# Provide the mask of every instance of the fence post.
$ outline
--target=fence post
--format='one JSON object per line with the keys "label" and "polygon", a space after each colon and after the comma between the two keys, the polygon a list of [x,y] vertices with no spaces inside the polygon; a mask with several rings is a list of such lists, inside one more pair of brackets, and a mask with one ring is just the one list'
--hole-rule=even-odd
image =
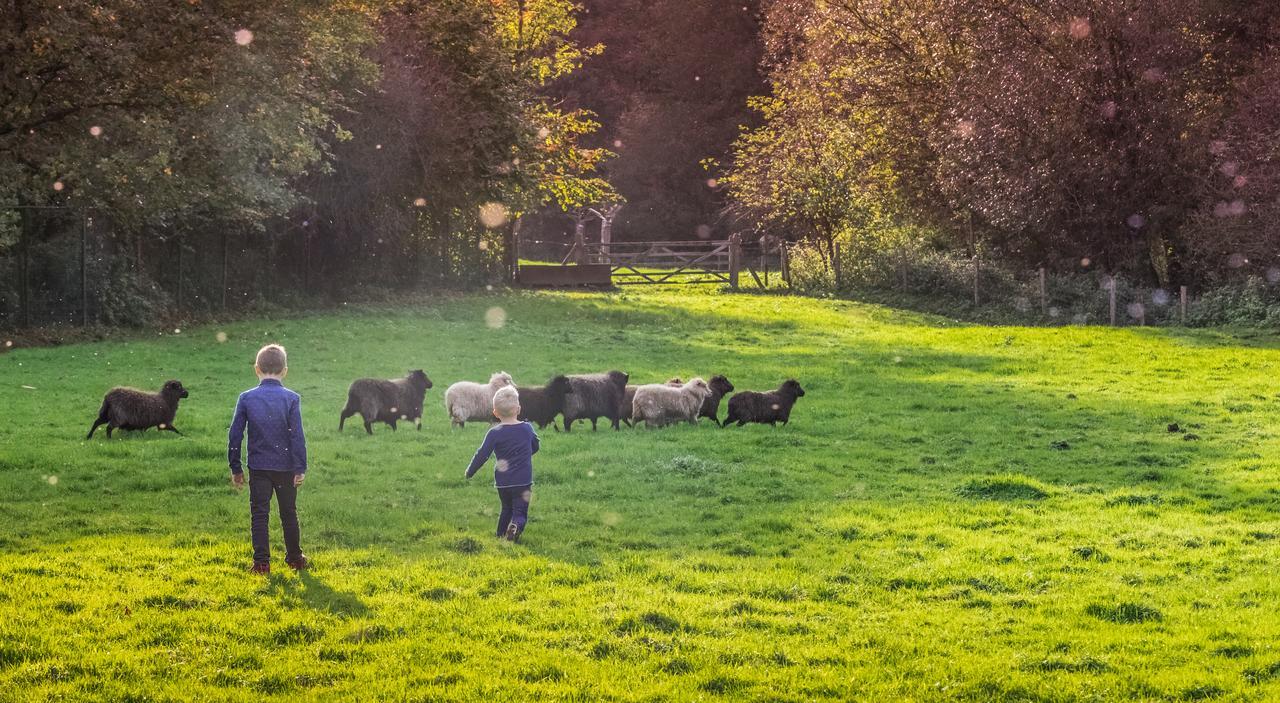
{"label": "fence post", "polygon": [[739,275],[741,263],[741,235],[736,233],[729,237],[729,276],[731,289],[738,289],[739,283]]}
{"label": "fence post", "polygon": [[87,233],[88,225],[87,221],[88,217],[87,213],[81,212],[81,227],[80,270],[81,302],[81,327],[88,327],[87,266]]}
{"label": "fence post", "polygon": [[1042,314],[1046,316],[1048,312],[1047,299],[1047,280],[1045,267],[1039,267],[1039,278],[1040,294],[1042,306]]}
{"label": "fence post", "polygon": [[979,295],[980,260],[979,255],[975,252],[973,259],[973,300],[975,307],[980,304]]}
{"label": "fence post", "polygon": [[1145,326],[1145,317],[1146,297],[1143,293],[1139,292],[1138,297],[1139,326]]}
{"label": "fence post", "polygon": [[228,286],[229,237],[224,229],[222,236],[223,249],[222,272],[221,283],[222,287],[221,304],[223,310],[227,310]]}
{"label": "fence post", "polygon": [[1116,283],[1115,278],[1113,275],[1109,280],[1109,298],[1110,326],[1116,326]]}
{"label": "fence post", "polygon": [[786,242],[782,241],[779,245],[780,249],[780,256],[781,274],[786,285],[791,288],[790,264],[789,259],[789,248]]}
{"label": "fence post", "polygon": [[1180,316],[1181,324],[1185,326],[1186,322],[1187,308],[1187,286],[1180,286]]}
{"label": "fence post", "polygon": [[183,239],[180,235],[176,240],[178,245],[177,266],[177,292],[176,296],[177,300],[177,311],[182,312],[184,304],[183,294],[184,270],[184,252]]}
{"label": "fence post", "polygon": [[835,242],[833,246],[833,259],[832,264],[835,281],[835,286],[837,290],[842,289],[842,255],[840,242]]}

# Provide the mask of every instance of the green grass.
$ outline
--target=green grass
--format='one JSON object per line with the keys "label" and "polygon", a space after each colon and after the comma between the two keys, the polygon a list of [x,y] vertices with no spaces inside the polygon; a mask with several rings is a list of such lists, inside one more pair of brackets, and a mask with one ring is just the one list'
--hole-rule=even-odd
{"label": "green grass", "polygon": [[[921,700],[925,701],[1274,700],[1280,696],[1280,522],[1277,342],[1209,332],[975,327],[853,303],[689,290],[610,293],[509,293],[420,300],[398,309],[365,308],[324,316],[229,324],[121,341],[13,351],[0,359],[0,700]],[[740,388],[768,388],[793,375],[806,387],[790,426],[544,433],[530,527],[518,547],[492,539],[497,499],[487,480],[465,483],[460,475],[485,428],[450,431],[440,401],[446,384],[507,369],[520,381],[617,367],[641,381],[724,373]],[[226,483],[224,436],[236,393],[252,384],[252,353],[267,339],[291,349],[290,385],[302,393],[313,469],[300,498],[304,543],[316,566],[304,575],[249,576],[247,499]],[[359,375],[391,376],[424,367],[435,382],[423,431],[335,431],[346,384]],[[154,387],[174,376],[192,390],[176,421],[186,438],[152,432],[83,442],[103,391],[115,383]],[[490,307],[505,309],[505,327],[486,327]]]}

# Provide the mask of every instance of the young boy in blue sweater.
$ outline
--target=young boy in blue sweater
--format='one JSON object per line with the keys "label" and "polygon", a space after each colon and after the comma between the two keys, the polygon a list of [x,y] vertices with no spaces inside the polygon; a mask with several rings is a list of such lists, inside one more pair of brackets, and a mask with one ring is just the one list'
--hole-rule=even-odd
{"label": "young boy in blue sweater", "polygon": [[300,396],[282,385],[288,370],[286,350],[279,345],[271,344],[259,350],[255,362],[255,372],[260,381],[259,386],[240,394],[229,431],[228,458],[234,487],[243,488],[245,480],[241,464],[241,452],[246,426],[248,430],[249,493],[251,512],[251,534],[254,554],[252,572],[264,574],[270,573],[269,517],[272,494],[276,496],[286,550],[286,564],[295,569],[305,569],[310,564],[300,549],[300,535],[296,505],[297,491],[304,481],[307,467],[307,455],[300,411]]}
{"label": "young boy in blue sweater", "polygon": [[498,390],[493,401],[493,413],[501,423],[489,430],[464,475],[469,479],[486,463],[491,454],[496,454],[494,480],[502,506],[497,525],[497,536],[513,542],[518,540],[527,522],[533,482],[532,457],[539,449],[539,439],[530,423],[517,421],[520,410],[518,393],[514,387],[507,386]]}

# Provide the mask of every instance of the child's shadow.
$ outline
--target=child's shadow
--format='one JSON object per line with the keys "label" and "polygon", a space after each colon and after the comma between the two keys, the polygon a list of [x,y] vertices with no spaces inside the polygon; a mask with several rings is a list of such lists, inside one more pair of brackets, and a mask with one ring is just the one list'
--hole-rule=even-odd
{"label": "child's shadow", "polygon": [[283,593],[303,603],[310,608],[349,617],[367,615],[370,609],[354,594],[335,590],[307,570],[298,571],[298,581],[289,580],[280,580],[279,586]]}

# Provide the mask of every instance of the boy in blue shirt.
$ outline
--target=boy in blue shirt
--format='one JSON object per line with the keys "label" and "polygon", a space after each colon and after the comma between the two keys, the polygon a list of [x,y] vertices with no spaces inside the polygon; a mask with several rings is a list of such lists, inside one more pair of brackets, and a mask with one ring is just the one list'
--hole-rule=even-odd
{"label": "boy in blue shirt", "polygon": [[491,454],[496,454],[494,479],[502,507],[497,526],[497,536],[513,542],[518,540],[527,522],[533,482],[532,457],[539,449],[539,439],[531,424],[517,421],[520,410],[518,393],[514,387],[507,386],[498,390],[493,399],[493,413],[501,422],[489,430],[464,475],[469,479],[485,464]]}
{"label": "boy in blue shirt", "polygon": [[247,424],[248,440],[249,491],[251,510],[251,534],[254,554],[253,573],[270,573],[269,513],[272,494],[276,496],[286,550],[286,564],[295,569],[305,569],[309,564],[299,545],[300,535],[296,505],[297,490],[303,483],[307,466],[306,448],[300,412],[300,395],[282,386],[282,381],[288,372],[286,351],[281,345],[271,344],[259,350],[255,362],[255,372],[260,381],[259,386],[240,394],[229,431],[228,458],[234,487],[243,488],[245,480],[241,464],[241,448]]}

